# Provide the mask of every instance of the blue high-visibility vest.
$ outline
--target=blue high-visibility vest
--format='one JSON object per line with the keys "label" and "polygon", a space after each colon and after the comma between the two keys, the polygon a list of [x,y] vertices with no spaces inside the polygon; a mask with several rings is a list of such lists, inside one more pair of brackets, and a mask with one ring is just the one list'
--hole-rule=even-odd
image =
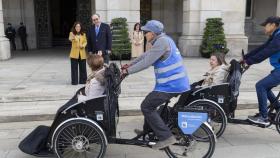
{"label": "blue high-visibility vest", "polygon": [[[280,69],[280,51],[278,51],[278,52],[274,54],[271,56],[270,56],[269,60],[271,65],[276,69]],[[280,29],[279,29],[274,36],[275,37],[276,36],[280,36]]]}
{"label": "blue high-visibility vest", "polygon": [[169,42],[171,48],[171,52],[168,58],[163,61],[161,60],[160,59],[153,64],[154,68],[156,83],[154,90],[155,91],[173,93],[181,93],[190,90],[189,80],[185,69],[183,65],[183,61],[180,53],[173,40],[169,37],[166,36],[162,38],[167,38]]}

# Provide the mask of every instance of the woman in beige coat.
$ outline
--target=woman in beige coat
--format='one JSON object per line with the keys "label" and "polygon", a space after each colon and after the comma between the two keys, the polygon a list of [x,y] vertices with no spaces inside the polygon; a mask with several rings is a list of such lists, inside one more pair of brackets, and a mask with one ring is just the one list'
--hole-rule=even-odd
{"label": "woman in beige coat", "polygon": [[203,81],[201,86],[208,86],[217,85],[225,82],[228,75],[229,66],[226,62],[224,56],[226,56],[222,53],[215,53],[211,55],[209,63],[210,63],[210,70],[204,75],[205,77]]}
{"label": "woman in beige coat", "polygon": [[140,30],[141,26],[140,28],[140,23],[136,23],[134,26],[134,29],[131,35],[132,51],[131,57],[134,58],[136,58],[140,56],[144,51],[144,37],[143,32]]}

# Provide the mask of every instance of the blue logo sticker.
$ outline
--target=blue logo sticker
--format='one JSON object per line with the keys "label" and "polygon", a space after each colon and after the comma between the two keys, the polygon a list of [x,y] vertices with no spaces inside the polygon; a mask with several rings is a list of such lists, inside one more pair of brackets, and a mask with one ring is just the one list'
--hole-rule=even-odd
{"label": "blue logo sticker", "polygon": [[179,112],[178,115],[178,125],[185,135],[186,134],[191,134],[195,132],[200,126],[203,122],[206,122],[208,118],[208,114],[207,113],[191,112]]}

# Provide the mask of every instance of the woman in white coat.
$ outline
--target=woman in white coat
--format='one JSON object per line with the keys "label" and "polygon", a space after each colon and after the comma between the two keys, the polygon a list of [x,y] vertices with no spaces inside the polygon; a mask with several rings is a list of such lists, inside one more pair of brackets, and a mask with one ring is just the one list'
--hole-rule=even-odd
{"label": "woman in white coat", "polygon": [[136,58],[140,56],[144,51],[144,37],[143,32],[140,30],[141,26],[140,28],[140,23],[136,23],[134,26],[134,29],[131,35],[132,51],[131,57],[134,58]]}

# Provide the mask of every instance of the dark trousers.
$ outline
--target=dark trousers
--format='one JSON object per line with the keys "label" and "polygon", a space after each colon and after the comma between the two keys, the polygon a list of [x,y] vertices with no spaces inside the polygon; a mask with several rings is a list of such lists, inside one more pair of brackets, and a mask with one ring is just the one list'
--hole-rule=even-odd
{"label": "dark trousers", "polygon": [[[179,94],[172,93],[158,92],[154,91],[150,93],[149,93],[144,100],[141,105],[141,110],[144,116],[145,120],[153,131],[154,131],[155,135],[160,139],[158,140],[164,140],[170,137],[172,134],[170,130],[166,125],[156,110],[158,106],[159,106],[169,100],[173,97],[178,95]],[[144,129],[146,125],[144,123]]]}
{"label": "dark trousers", "polygon": [[109,64],[109,54],[105,53],[107,54],[103,53],[102,56],[104,60],[104,63]]}
{"label": "dark trousers", "polygon": [[16,50],[15,38],[10,38],[9,41],[10,39],[10,43],[12,47],[12,50]]}
{"label": "dark trousers", "polygon": [[27,39],[26,37],[20,37],[22,46],[22,50],[26,50],[27,51],[28,50]]}
{"label": "dark trousers", "polygon": [[[280,69],[278,70],[274,70],[267,76],[256,83],[256,90],[258,99],[259,107],[260,114],[265,118],[268,116],[267,105],[267,101],[268,99],[271,103],[275,101],[275,97],[276,98],[271,89],[274,87],[278,86],[280,83]],[[279,106],[279,101],[278,103],[278,108]]]}
{"label": "dark trousers", "polygon": [[[83,84],[85,84],[87,79],[86,63],[86,59],[79,59],[81,58],[77,59],[71,58],[71,75],[72,85],[77,85],[78,83]],[[78,78],[79,76],[79,80],[78,82]],[[79,66],[79,70],[78,68]]]}

